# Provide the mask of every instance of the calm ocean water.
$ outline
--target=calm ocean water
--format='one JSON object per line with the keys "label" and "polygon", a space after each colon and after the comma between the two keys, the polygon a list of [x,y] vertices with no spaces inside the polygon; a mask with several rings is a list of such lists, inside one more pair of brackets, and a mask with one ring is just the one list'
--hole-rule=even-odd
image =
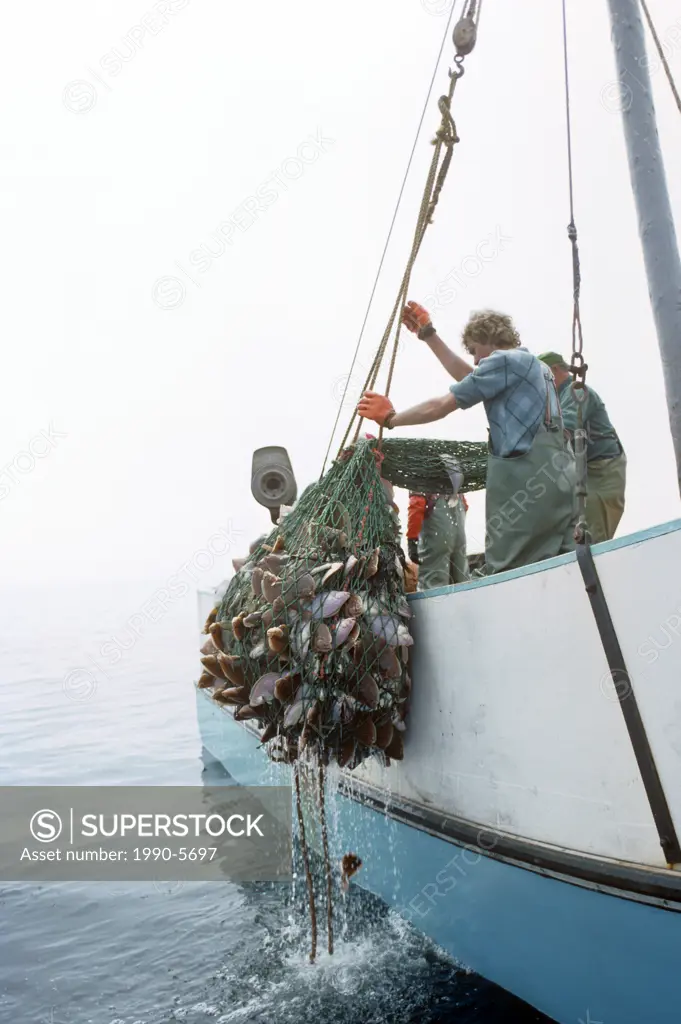
{"label": "calm ocean water", "polygon": [[[220,884],[104,884],[0,885],[0,1024],[247,1024],[252,1021],[267,1024],[405,1024],[415,1021],[469,1024],[525,1024],[547,1020],[482,980],[459,970],[421,935],[363,892],[351,890],[335,956],[310,967],[300,912],[289,886]],[[126,625],[157,589],[154,585],[107,586],[70,590],[0,593],[0,783],[4,785],[201,785],[203,767],[191,682],[197,667],[197,611],[193,593],[176,602],[157,623],[147,623],[139,637]]]}

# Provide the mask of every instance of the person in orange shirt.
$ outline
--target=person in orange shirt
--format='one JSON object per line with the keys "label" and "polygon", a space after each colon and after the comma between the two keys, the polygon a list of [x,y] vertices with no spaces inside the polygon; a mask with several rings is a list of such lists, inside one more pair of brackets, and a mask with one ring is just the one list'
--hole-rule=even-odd
{"label": "person in orange shirt", "polygon": [[429,495],[410,493],[408,511],[407,534],[408,551],[410,560],[419,566],[418,588],[422,590],[451,585],[466,581],[470,578],[466,548],[465,518],[468,506],[464,495]]}

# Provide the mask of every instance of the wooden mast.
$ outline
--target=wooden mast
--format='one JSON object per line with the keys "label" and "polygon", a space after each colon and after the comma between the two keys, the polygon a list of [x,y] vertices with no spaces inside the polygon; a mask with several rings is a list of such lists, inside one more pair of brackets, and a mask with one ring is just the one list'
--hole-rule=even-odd
{"label": "wooden mast", "polygon": [[612,27],[612,35],[620,87],[620,99],[631,180],[635,198],[649,291],[661,355],[669,417],[677,467],[677,475],[681,492],[681,264],[656,121],[639,0],[607,0]]}

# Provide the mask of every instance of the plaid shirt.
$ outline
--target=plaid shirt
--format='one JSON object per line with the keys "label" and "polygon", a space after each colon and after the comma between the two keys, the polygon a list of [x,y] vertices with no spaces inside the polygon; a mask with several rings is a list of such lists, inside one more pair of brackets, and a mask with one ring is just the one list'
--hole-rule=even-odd
{"label": "plaid shirt", "polygon": [[551,416],[560,416],[560,409],[550,370],[526,349],[521,347],[507,350],[496,350],[482,360],[466,378],[450,387],[460,409],[467,409],[483,401],[489,424],[491,451],[498,456],[505,457],[511,454],[529,451],[545,415],[547,387],[549,388]]}

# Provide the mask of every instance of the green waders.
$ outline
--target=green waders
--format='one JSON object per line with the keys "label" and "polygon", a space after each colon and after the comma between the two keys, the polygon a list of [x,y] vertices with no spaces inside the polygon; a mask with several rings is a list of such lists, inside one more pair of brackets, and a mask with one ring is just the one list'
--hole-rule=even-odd
{"label": "green waders", "polygon": [[623,454],[614,458],[593,460],[587,464],[587,487],[586,514],[587,524],[592,543],[598,543],[613,538],[623,514],[625,503],[626,469],[626,456]]}
{"label": "green waders", "polygon": [[562,428],[562,418],[549,419],[547,400],[547,418],[540,428],[529,451],[517,457],[497,457],[490,452],[488,458],[486,501],[486,573],[491,574],[526,565],[576,549],[573,532],[577,517],[576,472],[574,455]]}
{"label": "green waders", "polygon": [[450,585],[468,580],[469,576],[466,549],[465,519],[466,513],[461,498],[454,506],[450,506],[448,497],[439,495],[430,514],[424,520],[419,539],[419,589],[423,590]]}

